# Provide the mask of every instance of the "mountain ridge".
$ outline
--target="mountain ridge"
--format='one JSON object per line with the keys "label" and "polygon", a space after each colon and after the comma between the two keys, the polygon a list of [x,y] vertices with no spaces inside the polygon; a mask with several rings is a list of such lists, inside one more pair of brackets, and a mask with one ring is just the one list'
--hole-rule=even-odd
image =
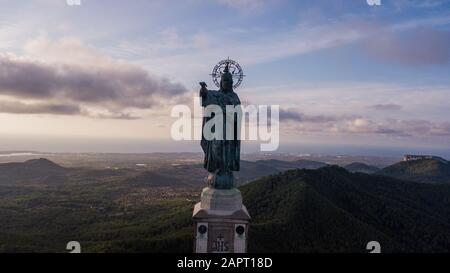
{"label": "mountain ridge", "polygon": [[33,159],[23,162],[18,162],[4,163],[0,164],[0,183],[16,182],[26,180],[42,180],[42,182],[48,181],[49,178],[62,177],[66,176],[67,169],[49,160],[44,158],[38,159]]}
{"label": "mountain ridge", "polygon": [[377,174],[383,175],[396,178],[418,182],[427,183],[450,183],[450,164],[447,160],[429,159],[419,159],[421,160],[402,161],[382,169]]}
{"label": "mountain ridge", "polygon": [[374,166],[371,166],[367,164],[360,162],[354,162],[344,166],[345,169],[350,172],[358,172],[370,174],[373,173],[378,172],[380,169]]}
{"label": "mountain ridge", "polygon": [[[249,248],[253,251],[269,252],[275,248],[281,252],[341,252],[365,252],[364,244],[371,240],[378,239],[386,252],[400,252],[449,251],[450,237],[450,210],[446,207],[450,190],[449,185],[431,185],[400,180],[381,176],[358,173],[354,175],[336,165],[315,170],[292,170],[281,174],[260,179],[241,187],[245,203],[253,219],[252,228],[253,236],[250,240]],[[279,228],[284,233],[281,237],[272,233]],[[300,231],[307,234],[299,235]]]}

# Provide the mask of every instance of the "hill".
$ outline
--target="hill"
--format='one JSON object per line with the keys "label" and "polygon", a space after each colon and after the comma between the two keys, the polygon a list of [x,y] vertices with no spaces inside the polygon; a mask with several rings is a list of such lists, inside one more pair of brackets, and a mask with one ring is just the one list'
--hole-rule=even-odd
{"label": "hill", "polygon": [[339,167],[334,166],[313,170],[292,170],[279,175],[267,177],[241,187],[245,202],[252,217],[251,233],[249,244],[249,252],[365,252],[365,244],[373,239],[381,243],[383,252],[448,252],[450,243],[450,209],[448,205],[450,193],[450,185],[431,185],[402,181],[390,178],[359,173],[353,174]]}
{"label": "hill", "polygon": [[272,160],[265,160],[249,161],[241,160],[241,172],[235,172],[236,177],[239,185],[245,184],[251,181],[261,178],[261,177],[279,173],[287,170],[296,169],[317,169],[328,165],[322,162],[316,161],[307,160],[287,161],[271,159]]}
{"label": "hill", "polygon": [[[365,248],[368,242],[375,240],[381,243],[382,252],[450,252],[450,209],[448,205],[450,193],[450,185],[442,184],[428,184],[403,181],[387,177],[360,173],[351,173],[342,168],[330,166],[315,170],[290,170],[283,173],[266,177],[240,187],[246,205],[252,217],[249,238],[249,252],[298,252],[311,253],[368,252]],[[172,216],[173,222],[165,222],[160,229],[157,239],[137,237],[129,234],[127,238],[107,243],[100,251],[128,252],[190,252],[193,247],[192,223],[189,219],[193,208],[186,208]],[[175,226],[180,232],[173,232]]]}
{"label": "hill", "polygon": [[450,164],[448,161],[435,159],[420,159],[422,160],[403,161],[387,167],[378,172],[378,174],[397,178],[407,180],[426,183],[450,183]]}
{"label": "hill", "polygon": [[273,160],[259,160],[255,162],[263,166],[274,168],[275,168],[279,171],[283,171],[291,169],[317,169],[322,167],[327,166],[327,164],[323,162],[308,160],[285,161],[279,160],[275,160],[271,159]]}
{"label": "hill", "polygon": [[379,168],[365,164],[365,163],[358,162],[354,162],[345,166],[344,167],[346,170],[353,173],[358,172],[365,173],[369,174],[374,173],[380,170]]}
{"label": "hill", "polygon": [[34,159],[23,162],[6,163],[0,164],[0,184],[11,183],[11,182],[16,183],[16,182],[32,180],[34,182],[44,182],[49,181],[50,178],[54,179],[59,178],[59,179],[64,178],[66,173],[66,169],[59,165],[52,162],[52,161],[42,158],[40,159]]}
{"label": "hill", "polygon": [[[64,252],[67,241],[76,239],[82,243],[84,252],[191,252],[193,248],[192,209],[199,196],[199,191],[194,187],[190,189],[185,187],[187,169],[183,166],[178,171],[179,176],[166,172],[136,171],[127,169],[105,170],[66,169],[47,160],[40,159],[32,162],[0,164],[0,175],[14,174],[20,183],[0,183],[0,219],[7,219],[0,222],[0,252]],[[249,239],[249,252],[367,252],[365,248],[368,241],[380,241],[383,252],[448,252],[450,243],[450,184],[429,184],[404,181],[384,176],[350,172],[335,166],[328,166],[316,170],[296,169],[281,173],[275,168],[265,168],[264,164],[252,162],[254,168],[251,175],[261,175],[260,171],[276,172],[240,187],[246,205],[252,217]],[[60,178],[66,176],[69,180],[62,184]]]}

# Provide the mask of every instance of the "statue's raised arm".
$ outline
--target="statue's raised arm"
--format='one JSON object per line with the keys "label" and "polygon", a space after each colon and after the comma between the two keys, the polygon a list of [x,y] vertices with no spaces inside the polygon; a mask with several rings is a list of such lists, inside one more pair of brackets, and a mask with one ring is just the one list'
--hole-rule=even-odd
{"label": "statue's raised arm", "polygon": [[207,84],[205,82],[201,82],[199,83],[201,87],[199,94],[200,96],[201,97],[203,98],[206,97],[208,91],[207,88]]}

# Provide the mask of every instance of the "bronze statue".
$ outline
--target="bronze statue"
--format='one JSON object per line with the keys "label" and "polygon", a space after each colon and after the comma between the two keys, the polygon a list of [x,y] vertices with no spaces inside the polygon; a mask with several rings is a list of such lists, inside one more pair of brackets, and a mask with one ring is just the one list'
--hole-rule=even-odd
{"label": "bronze statue", "polygon": [[[234,135],[232,139],[226,139],[227,115],[226,105],[240,106],[241,102],[238,96],[233,89],[233,76],[229,70],[229,62],[226,62],[224,69],[220,76],[220,89],[217,91],[207,89],[207,85],[203,82],[200,83],[201,87],[200,94],[202,107],[206,107],[209,105],[217,105],[222,109],[223,117],[223,139],[217,139],[207,140],[203,131],[202,134],[201,146],[205,154],[204,163],[204,167],[210,174],[208,178],[209,186],[218,189],[230,189],[236,187],[233,171],[240,171],[240,137],[238,137],[240,122],[238,115],[234,115],[233,121]],[[203,122],[202,131],[207,122],[215,116],[203,117]]]}

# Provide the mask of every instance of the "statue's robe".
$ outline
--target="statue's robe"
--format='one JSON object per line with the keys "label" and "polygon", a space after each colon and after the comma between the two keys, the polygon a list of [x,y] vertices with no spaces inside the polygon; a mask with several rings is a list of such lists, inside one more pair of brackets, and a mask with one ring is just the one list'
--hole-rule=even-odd
{"label": "statue's robe", "polygon": [[239,97],[235,92],[231,91],[227,92],[208,90],[205,96],[201,98],[202,107],[206,107],[209,105],[217,105],[222,108],[223,116],[223,140],[214,139],[212,140],[206,140],[204,136],[203,129],[206,123],[215,116],[203,117],[202,135],[201,146],[205,154],[204,163],[204,168],[211,173],[215,173],[218,171],[226,172],[231,171],[240,171],[240,139],[238,139],[237,134],[241,131],[237,129],[240,124],[240,119],[238,123],[238,115],[234,115],[234,135],[233,140],[226,140],[226,122],[227,118],[226,107],[228,105],[236,106],[241,104]]}

